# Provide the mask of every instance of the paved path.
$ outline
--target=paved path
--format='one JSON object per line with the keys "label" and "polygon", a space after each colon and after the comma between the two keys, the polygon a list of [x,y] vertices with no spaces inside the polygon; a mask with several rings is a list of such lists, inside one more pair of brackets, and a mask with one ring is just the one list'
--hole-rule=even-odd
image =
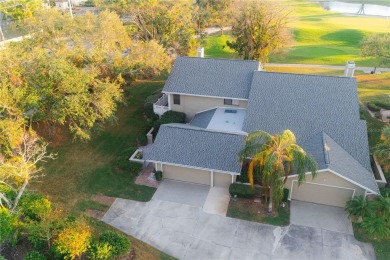
{"label": "paved path", "polygon": [[[263,66],[268,67],[289,67],[306,68],[310,68],[329,69],[344,70],[345,66],[322,65],[306,64],[287,64],[271,63],[267,63]],[[355,67],[355,70],[367,71],[371,71],[375,68],[373,67]],[[390,68],[377,68],[376,71],[379,72],[390,72]]]}
{"label": "paved path", "polygon": [[103,221],[171,255],[180,259],[300,259],[375,259],[374,251],[371,245],[356,241],[352,235],[329,231],[323,229],[293,225],[286,227],[278,227],[241,220],[205,213],[198,207],[154,199],[145,203],[122,199],[117,199],[103,218]]}

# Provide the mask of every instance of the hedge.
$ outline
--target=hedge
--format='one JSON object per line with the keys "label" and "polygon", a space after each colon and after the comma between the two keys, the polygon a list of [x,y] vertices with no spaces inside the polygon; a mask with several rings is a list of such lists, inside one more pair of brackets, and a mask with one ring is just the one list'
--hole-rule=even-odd
{"label": "hedge", "polygon": [[376,104],[372,102],[368,102],[367,105],[368,109],[374,112],[376,112],[380,111],[381,108],[376,105]]}
{"label": "hedge", "polygon": [[385,109],[390,110],[390,103],[383,102],[379,101],[378,101],[374,103],[376,104],[375,105],[378,107]]}
{"label": "hedge", "polygon": [[126,253],[130,251],[131,245],[127,237],[119,233],[110,231],[109,231],[102,233],[99,238],[99,242],[103,243],[107,243],[111,248],[111,256],[115,257]]}
{"label": "hedge", "polygon": [[155,121],[153,126],[155,130],[155,133],[157,133],[159,129],[162,124],[177,123],[185,123],[186,114],[185,116],[185,114],[181,112],[171,111],[166,111],[161,117],[161,118]]}
{"label": "hedge", "polygon": [[238,183],[234,183],[230,185],[229,190],[230,195],[234,197],[235,196],[237,196],[239,198],[246,198],[250,199],[254,198],[255,194],[255,190],[249,185],[242,184]]}
{"label": "hedge", "polygon": [[163,174],[162,171],[154,171],[155,175],[155,179],[158,181],[161,181],[162,179]]}
{"label": "hedge", "polygon": [[283,190],[283,195],[282,202],[287,202],[288,200],[289,193],[289,189],[285,188]]}

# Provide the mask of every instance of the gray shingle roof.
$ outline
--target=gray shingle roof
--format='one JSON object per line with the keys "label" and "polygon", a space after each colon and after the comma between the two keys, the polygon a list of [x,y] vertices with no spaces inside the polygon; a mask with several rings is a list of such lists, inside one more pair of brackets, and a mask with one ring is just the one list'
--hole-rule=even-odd
{"label": "gray shingle roof", "polygon": [[163,89],[163,92],[168,92],[188,94],[243,99],[248,99],[253,72],[259,69],[260,62],[256,61],[233,60],[221,59],[216,59],[189,57],[178,57],[175,62],[172,70],[167,80]]}
{"label": "gray shingle roof", "polygon": [[143,151],[143,156],[145,160],[163,162],[191,166],[200,168],[211,169],[228,172],[236,173],[240,173],[241,167],[238,161],[238,153],[241,148],[245,138],[245,135],[217,132],[204,129],[188,125],[180,124],[166,124],[161,126],[154,143]]}
{"label": "gray shingle roof", "polygon": [[318,169],[329,169],[334,171],[348,179],[353,181],[369,189],[374,192],[378,192],[378,188],[372,172],[368,170],[364,167],[329,136],[326,133],[322,132],[317,134],[313,137],[305,141],[301,146],[307,153],[312,155],[318,164]]}
{"label": "gray shingle roof", "polygon": [[197,113],[193,118],[190,123],[191,125],[203,128],[207,128],[208,125],[213,117],[215,113],[216,109],[212,109],[199,113]]}
{"label": "gray shingle roof", "polygon": [[263,72],[255,72],[252,83],[243,131],[249,132],[260,129],[273,134],[281,132],[286,129],[290,129],[296,135],[298,144],[303,143],[318,133],[325,132],[330,136],[347,152],[367,169],[371,170],[370,166],[366,122],[359,119],[359,113],[356,80],[352,78],[333,77]]}

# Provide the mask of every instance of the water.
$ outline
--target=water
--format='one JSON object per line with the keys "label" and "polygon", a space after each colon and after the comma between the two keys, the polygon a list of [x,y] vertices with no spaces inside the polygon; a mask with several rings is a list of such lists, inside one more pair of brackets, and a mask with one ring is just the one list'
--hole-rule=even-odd
{"label": "water", "polygon": [[350,14],[367,15],[387,17],[390,17],[390,6],[386,6],[370,4],[352,3],[348,3],[337,1],[322,1],[324,2],[320,2],[320,4],[323,8],[323,9],[341,13]]}

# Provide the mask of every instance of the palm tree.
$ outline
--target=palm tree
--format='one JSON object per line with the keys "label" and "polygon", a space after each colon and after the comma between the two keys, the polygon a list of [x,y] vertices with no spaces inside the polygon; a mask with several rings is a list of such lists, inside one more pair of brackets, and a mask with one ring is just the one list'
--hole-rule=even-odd
{"label": "palm tree", "polygon": [[296,144],[296,137],[290,130],[286,130],[279,134],[273,135],[263,131],[255,131],[250,133],[246,138],[244,146],[239,153],[239,159],[241,163],[245,160],[249,158],[248,175],[252,188],[254,184],[253,172],[254,166],[260,166],[262,171],[262,182],[264,186],[268,187],[270,196],[268,209],[271,213],[273,204],[277,207],[281,202],[283,195],[283,187],[292,170],[298,175],[298,181],[300,185],[305,179],[306,172],[311,172],[313,177],[316,177],[317,171],[317,164],[313,158],[304,151],[301,147]]}
{"label": "palm tree", "polygon": [[374,153],[377,157],[379,161],[384,167],[386,170],[390,169],[390,127],[388,126],[382,129],[381,138],[381,142],[376,145],[374,151]]}
{"label": "palm tree", "polygon": [[372,203],[367,200],[365,196],[357,196],[347,202],[345,210],[349,213],[349,217],[356,216],[358,217],[358,222],[362,222],[360,221],[365,217],[370,216],[374,213],[373,211],[373,207]]}

